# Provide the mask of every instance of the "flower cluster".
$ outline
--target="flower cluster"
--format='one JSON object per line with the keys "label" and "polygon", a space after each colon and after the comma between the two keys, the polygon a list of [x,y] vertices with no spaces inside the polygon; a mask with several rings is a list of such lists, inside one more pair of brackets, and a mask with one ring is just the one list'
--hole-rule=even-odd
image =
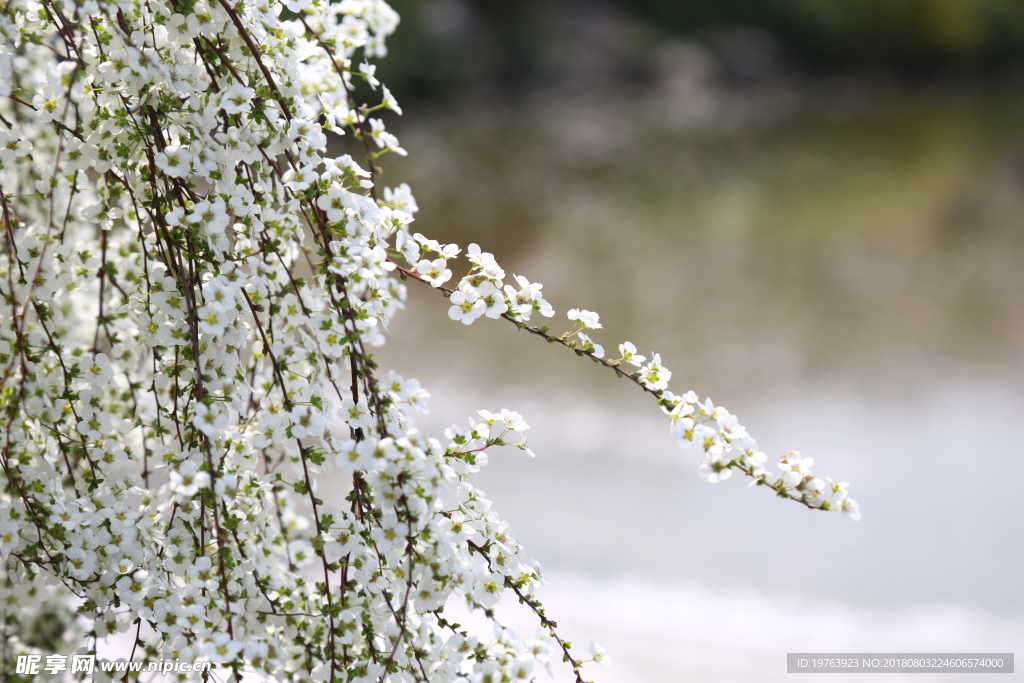
{"label": "flower cluster", "polygon": [[[658,403],[668,415],[670,436],[683,448],[694,449],[702,453],[697,472],[709,483],[716,483],[729,478],[735,470],[753,478],[751,485],[764,485],[775,491],[780,498],[792,498],[811,508],[840,511],[855,521],[860,518],[859,505],[847,495],[847,483],[838,483],[829,478],[827,483],[812,475],[809,468],[813,461],[793,451],[784,456],[778,466],[781,473],[773,478],[765,467],[767,456],[732,413],[708,399],[702,402],[692,390],[680,396],[667,390],[673,372],[663,365],[660,354],[654,353],[649,362],[629,340],[619,345],[620,358],[604,361],[604,347],[593,340],[584,330],[602,330],[599,314],[589,310],[569,309],[566,317],[574,324],[569,331],[557,337],[550,335],[548,328],[526,327],[518,313],[518,301],[509,294],[502,306],[485,307],[481,302],[479,313],[472,315],[472,307],[457,305],[468,300],[461,292],[473,290],[473,282],[489,283],[488,275],[499,278],[503,272],[490,254],[481,254],[475,244],[471,246],[473,268],[456,292],[451,293],[452,301],[457,303],[450,311],[450,318],[469,324],[485,311],[491,317],[505,317],[534,333],[572,349],[630,378],[658,399]],[[550,307],[542,299],[539,310],[546,314]],[[636,370],[628,372],[619,367],[624,363],[633,366]],[[531,285],[539,292],[541,285]]]}
{"label": "flower cluster", "polygon": [[[560,339],[527,324],[533,314],[554,315],[538,284],[504,273],[492,255],[471,244],[463,253],[471,266],[452,291],[444,287],[462,250],[409,231],[418,206],[408,186],[379,188],[373,163],[382,153],[406,153],[374,111],[402,112],[369,61],[382,55],[399,18],[383,0],[240,0],[11,0],[0,12],[0,173],[3,243],[0,259],[0,467],[0,602],[0,669],[22,652],[95,651],[99,638],[134,631],[136,659],[205,659],[287,681],[527,681],[554,659],[568,662],[579,682],[583,663],[611,661],[597,645],[587,660],[570,652],[534,595],[541,573],[471,479],[494,446],[527,449],[524,418],[505,409],[446,431],[447,444],[415,427],[430,397],[415,379],[380,373],[368,350],[385,342],[389,320],[403,309],[410,277],[446,293],[454,321],[501,318],[599,361],[605,352],[582,332],[601,328],[596,313],[571,311],[577,329]],[[600,361],[618,373],[623,362],[639,369],[629,376],[659,398],[676,438],[701,450],[709,480],[737,469],[810,506],[857,511],[843,484],[824,485],[791,453],[778,482],[768,479],[757,447],[728,412],[666,391],[671,374],[655,354],[649,363],[627,342],[618,361]],[[506,592],[533,608],[542,630],[524,638],[500,626],[493,608]],[[452,600],[495,621],[494,633],[476,633],[443,615]],[[356,90],[380,101],[361,105]]]}
{"label": "flower cluster", "polygon": [[[505,316],[514,321],[529,321],[534,310],[547,317],[554,315],[554,310],[542,296],[542,285],[530,283],[525,277],[517,275],[512,276],[519,288],[504,283],[505,272],[497,263],[493,255],[482,251],[477,244],[470,244],[465,255],[471,266],[470,272],[460,280],[455,291],[448,292],[451,304],[448,317],[468,325],[483,316],[495,319]],[[459,252],[456,246],[450,244],[447,251],[454,256]],[[435,288],[440,285],[430,281]]]}

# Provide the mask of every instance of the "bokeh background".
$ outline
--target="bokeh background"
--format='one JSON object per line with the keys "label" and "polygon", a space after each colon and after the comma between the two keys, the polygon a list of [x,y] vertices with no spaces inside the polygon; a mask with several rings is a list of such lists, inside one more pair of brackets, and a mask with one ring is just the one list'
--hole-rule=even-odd
{"label": "bokeh background", "polygon": [[[535,460],[514,451],[494,455],[479,482],[552,582],[541,595],[565,637],[581,645],[596,639],[613,655],[614,668],[590,673],[598,681],[784,681],[786,652],[1024,652],[1024,147],[1024,4],[1016,0],[490,0],[394,0],[403,22],[379,71],[407,112],[389,122],[411,156],[384,160],[384,184],[411,183],[420,205],[416,228],[434,238],[482,245],[511,272],[542,282],[559,315],[550,325],[562,332],[571,306],[598,311],[606,328],[595,335],[610,353],[625,339],[663,355],[677,392],[692,389],[731,409],[773,458],[793,448],[816,458],[815,472],[848,482],[865,515],[860,523],[807,510],[735,479],[713,486],[699,480],[693,455],[674,446],[661,413],[642,393],[591,364],[498,322],[481,320],[468,329],[446,318],[447,301],[426,288],[412,287],[410,311],[394,321],[381,364],[421,380],[433,396],[427,424],[439,430],[484,408],[518,410],[530,423]],[[967,681],[968,675],[848,675],[801,680]],[[571,680],[554,665],[555,680]]]}

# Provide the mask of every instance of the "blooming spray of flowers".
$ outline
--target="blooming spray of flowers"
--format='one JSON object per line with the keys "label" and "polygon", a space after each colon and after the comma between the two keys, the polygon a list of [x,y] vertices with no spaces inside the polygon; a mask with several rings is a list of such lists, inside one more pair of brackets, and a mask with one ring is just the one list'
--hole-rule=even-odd
{"label": "blooming spray of flowers", "polygon": [[[775,470],[734,416],[691,393],[669,392],[670,373],[657,353],[645,358],[627,341],[612,361],[590,336],[602,328],[595,312],[571,310],[572,330],[560,336],[532,323],[554,313],[538,284],[505,272],[481,247],[441,244],[410,229],[417,207],[409,187],[382,188],[375,175],[375,158],[405,151],[374,112],[402,112],[373,66],[400,18],[383,0],[9,0],[0,11],[0,232],[0,467],[0,669],[10,671],[18,653],[57,651],[59,644],[89,654],[105,636],[125,631],[135,638],[126,659],[209,659],[241,676],[251,671],[276,680],[428,682],[530,680],[551,662],[566,661],[580,683],[584,664],[611,661],[599,645],[586,654],[564,640],[534,594],[542,575],[472,480],[492,446],[526,447],[527,423],[515,411],[484,411],[438,438],[415,427],[429,396],[416,380],[380,371],[369,351],[385,342],[388,321],[403,308],[407,285],[434,288],[450,300],[449,318],[467,325],[485,316],[562,346],[638,384],[666,412],[671,437],[698,455],[700,474],[713,483],[736,473],[810,508],[859,514],[844,485],[812,476],[809,459],[790,452]],[[538,632],[522,635],[502,627],[495,606],[504,594],[525,604],[537,617]],[[445,615],[453,600],[493,621],[494,630],[478,633]],[[340,135],[357,142],[359,159],[327,152]],[[449,289],[450,263],[462,254],[469,271]]]}

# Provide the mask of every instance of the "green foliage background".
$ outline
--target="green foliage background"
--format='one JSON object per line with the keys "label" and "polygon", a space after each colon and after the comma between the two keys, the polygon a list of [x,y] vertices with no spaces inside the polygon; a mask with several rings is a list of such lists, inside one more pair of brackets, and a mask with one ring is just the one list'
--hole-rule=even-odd
{"label": "green foliage background", "polygon": [[[582,39],[578,33],[589,17],[603,16],[622,26],[628,44],[605,56],[626,76],[642,80],[645,65],[660,43],[687,38],[714,47],[716,39],[738,29],[757,29],[773,41],[796,72],[811,75],[878,71],[903,77],[964,72],[984,76],[1014,67],[1024,59],[1024,0],[514,0],[392,0],[402,17],[399,36],[381,70],[398,94],[444,99],[479,83],[497,84],[504,90],[548,84],[556,78],[567,46]],[[593,50],[608,51],[599,39]]]}
{"label": "green foliage background", "polygon": [[807,59],[818,59],[833,67],[870,66],[933,66],[963,62],[991,61],[1019,56],[1024,52],[1024,3],[1017,0],[631,0],[623,3],[667,29],[681,33],[699,33],[715,25],[741,24],[762,27],[792,46]]}

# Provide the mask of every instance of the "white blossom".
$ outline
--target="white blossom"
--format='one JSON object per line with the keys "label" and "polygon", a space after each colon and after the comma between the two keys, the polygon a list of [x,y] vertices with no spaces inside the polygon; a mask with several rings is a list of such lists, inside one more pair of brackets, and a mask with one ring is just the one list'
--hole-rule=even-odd
{"label": "white blossom", "polygon": [[591,311],[576,309],[570,309],[567,314],[568,320],[577,321],[581,324],[583,329],[601,329],[602,327],[599,321],[599,315]]}
{"label": "white blossom", "polygon": [[[572,331],[561,338],[528,324],[533,314],[554,315],[540,283],[506,273],[493,254],[472,243],[464,249],[409,230],[419,207],[408,185],[378,186],[374,160],[384,153],[406,154],[386,124],[401,108],[375,70],[399,17],[383,0],[214,2],[122,1],[115,6],[89,0],[68,6],[13,2],[0,11],[0,169],[6,236],[0,260],[0,375],[5,484],[0,490],[0,597],[13,624],[43,613],[66,626],[66,643],[138,630],[146,656],[187,661],[202,658],[273,680],[424,681],[529,680],[565,658],[572,669],[611,660],[596,644],[588,661],[560,649],[535,594],[544,577],[473,479],[498,447],[513,446],[528,453],[526,420],[514,410],[483,411],[435,436],[416,426],[431,396],[417,380],[379,369],[370,351],[386,341],[417,279],[449,296],[449,318],[468,325],[483,316],[599,360],[605,349],[583,332],[602,329],[598,313],[571,308]],[[667,414],[670,437],[697,459],[698,472],[712,482],[736,473],[811,508],[861,515],[845,484],[812,474],[813,459],[787,453],[775,469],[734,415],[691,392],[678,396],[667,391],[671,374],[656,353],[648,364],[629,341],[619,347],[622,358],[600,364],[642,386]],[[546,628],[525,640],[502,626],[500,597],[524,603]],[[441,621],[440,610],[452,600],[492,622],[493,631]],[[372,140],[371,153],[357,159],[333,151],[341,134]],[[8,658],[34,651],[28,640],[7,638]],[[381,91],[370,104],[357,100],[360,79]]]}
{"label": "white blossom", "polygon": [[636,353],[637,349],[632,343],[627,341],[619,345],[619,350],[622,355],[622,360],[637,367],[641,367],[647,358]]}

